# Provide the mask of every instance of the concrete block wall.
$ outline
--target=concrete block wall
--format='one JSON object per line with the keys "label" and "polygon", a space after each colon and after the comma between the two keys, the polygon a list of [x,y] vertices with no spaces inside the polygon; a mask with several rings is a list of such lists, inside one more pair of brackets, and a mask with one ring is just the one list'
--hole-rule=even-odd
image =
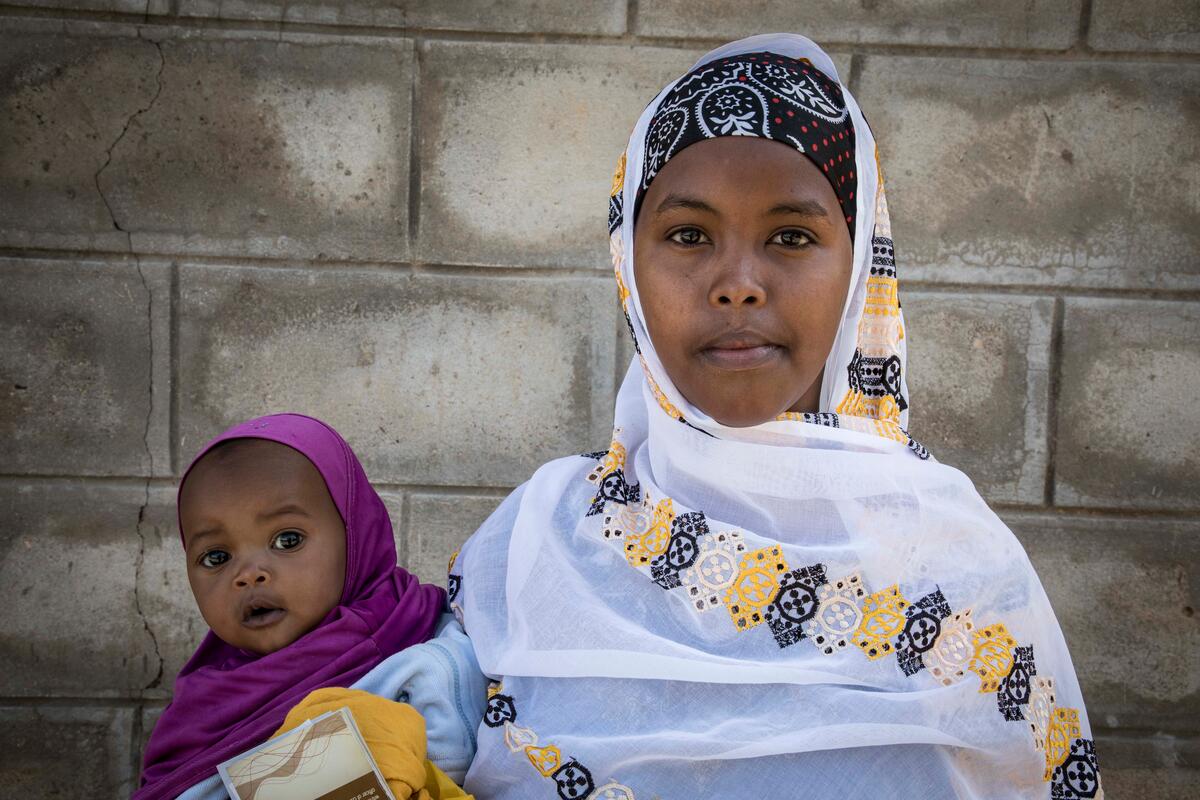
{"label": "concrete block wall", "polygon": [[1188,0],[1129,5],[1115,0],[931,0],[731,4],[708,0],[231,2],[209,0],[12,0],[0,3],[0,655],[0,796],[126,796],[136,781],[140,749],[203,625],[189,597],[174,521],[173,486],[194,449],[229,423],[268,411],[298,409],[328,419],[352,441],[393,513],[401,563],[439,582],[446,558],[508,491],[547,458],[605,445],[616,387],[630,356],[608,269],[603,215],[611,168],[637,115],[659,86],[720,41],[755,32],[795,29],[828,46],[877,130],[887,174],[911,345],[912,429],[943,460],[965,470],[1024,542],[1060,615],[1088,701],[1110,797],[1167,798],[1200,792],[1200,455],[1200,157],[1200,8]]}

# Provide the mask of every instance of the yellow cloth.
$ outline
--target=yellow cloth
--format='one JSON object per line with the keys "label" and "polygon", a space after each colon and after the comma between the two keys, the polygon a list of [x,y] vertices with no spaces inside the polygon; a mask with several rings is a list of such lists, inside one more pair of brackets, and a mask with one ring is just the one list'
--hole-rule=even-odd
{"label": "yellow cloth", "polygon": [[331,687],[314,690],[291,710],[274,736],[290,731],[305,721],[345,706],[349,708],[371,754],[397,800],[444,800],[472,798],[426,758],[426,732],[424,718],[410,706],[359,690]]}

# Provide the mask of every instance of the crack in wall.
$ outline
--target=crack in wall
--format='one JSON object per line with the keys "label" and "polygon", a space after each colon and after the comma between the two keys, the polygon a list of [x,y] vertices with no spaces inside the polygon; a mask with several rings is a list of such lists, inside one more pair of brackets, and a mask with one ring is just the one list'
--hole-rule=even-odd
{"label": "crack in wall", "polygon": [[162,682],[165,664],[156,633],[149,623],[142,605],[141,588],[147,539],[143,527],[150,500],[151,483],[156,472],[155,458],[149,440],[154,411],[154,365],[155,361],[153,293],[146,276],[140,257],[134,250],[131,233],[118,222],[111,204],[103,191],[101,176],[111,163],[114,150],[125,137],[135,119],[151,110],[161,95],[163,88],[162,78],[165,67],[165,57],[160,42],[151,41],[159,57],[159,66],[155,78],[155,91],[149,102],[129,116],[116,139],[106,149],[104,162],[93,176],[97,192],[109,214],[114,229],[124,234],[126,242],[126,251],[133,257],[137,273],[146,297],[146,315],[148,350],[147,363],[149,402],[143,426],[143,444],[150,468],[144,487],[143,501],[138,511],[136,530],[139,542],[135,566],[134,599],[135,610],[152,645],[157,666],[155,674],[143,689],[158,688]]}

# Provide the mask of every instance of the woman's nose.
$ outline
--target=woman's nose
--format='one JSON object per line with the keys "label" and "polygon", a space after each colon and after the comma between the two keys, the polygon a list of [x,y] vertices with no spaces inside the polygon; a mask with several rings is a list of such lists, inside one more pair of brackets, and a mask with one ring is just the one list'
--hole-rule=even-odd
{"label": "woman's nose", "polygon": [[738,307],[760,305],[766,300],[766,292],[761,277],[762,271],[753,252],[746,250],[732,250],[720,262],[716,279],[711,287],[709,299],[712,305],[717,306]]}

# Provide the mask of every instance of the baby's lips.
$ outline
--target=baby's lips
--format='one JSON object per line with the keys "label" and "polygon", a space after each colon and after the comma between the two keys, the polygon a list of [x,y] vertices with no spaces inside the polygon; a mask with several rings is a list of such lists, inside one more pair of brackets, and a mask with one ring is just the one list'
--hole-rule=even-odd
{"label": "baby's lips", "polygon": [[255,594],[245,599],[240,606],[241,620],[244,622],[252,617],[255,611],[272,610],[285,610],[280,603],[273,598],[268,597],[261,594]]}

